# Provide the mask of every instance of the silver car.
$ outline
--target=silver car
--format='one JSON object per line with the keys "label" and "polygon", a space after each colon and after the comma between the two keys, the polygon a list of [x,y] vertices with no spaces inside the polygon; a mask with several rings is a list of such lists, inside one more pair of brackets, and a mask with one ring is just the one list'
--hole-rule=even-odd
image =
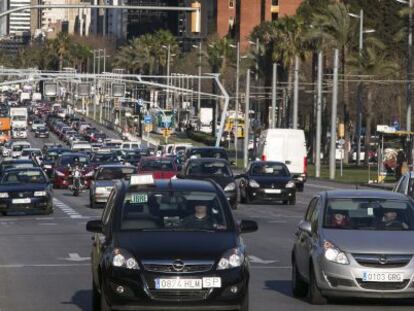
{"label": "silver car", "polygon": [[126,179],[137,172],[137,168],[133,166],[127,165],[116,164],[110,165],[102,165],[97,168],[90,186],[90,208],[96,208],[100,205],[103,207],[107,201],[114,185],[118,180],[122,179]]}
{"label": "silver car", "polygon": [[330,297],[393,298],[414,298],[414,201],[402,194],[382,191],[338,190],[320,193],[312,199],[308,207],[305,217],[299,224],[292,252],[292,286],[293,294],[297,297],[308,296],[311,304],[325,304]]}

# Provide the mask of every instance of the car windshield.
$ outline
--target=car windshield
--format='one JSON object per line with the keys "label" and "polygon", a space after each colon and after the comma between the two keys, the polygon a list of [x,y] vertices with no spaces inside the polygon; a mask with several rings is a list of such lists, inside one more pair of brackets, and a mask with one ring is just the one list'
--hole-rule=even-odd
{"label": "car windshield", "polygon": [[190,157],[193,158],[208,158],[225,159],[227,160],[228,159],[227,155],[223,152],[219,150],[211,150],[207,149],[205,150],[193,150],[191,153]]}
{"label": "car windshield", "polygon": [[185,192],[153,192],[149,191],[135,192],[126,193],[122,209],[121,224],[121,230],[143,230],[166,231],[221,231],[228,229],[228,220],[218,197],[216,193],[191,191]]}
{"label": "car windshield", "polygon": [[404,201],[381,199],[361,199],[331,199],[328,201],[324,216],[324,227],[331,229],[365,230],[386,231],[399,231],[414,230],[414,205],[409,201]]}
{"label": "car windshield", "polygon": [[105,168],[107,167],[103,168],[100,168],[97,173],[96,176],[96,180],[110,180],[121,179],[125,179],[131,176],[136,171],[134,167],[111,167]]}
{"label": "car windshield", "polygon": [[116,161],[115,155],[113,154],[95,154],[93,158],[92,157],[92,162],[101,163],[108,162],[112,162]]}
{"label": "car windshield", "polygon": [[12,119],[14,121],[25,121],[26,119],[26,117],[24,116],[20,116],[16,115],[18,116],[13,116]]}
{"label": "car windshield", "polygon": [[226,163],[222,162],[201,162],[195,161],[191,163],[190,163],[188,167],[187,172],[188,175],[207,176],[220,176],[231,177],[232,175],[231,171],[229,167]]}
{"label": "car windshield", "polygon": [[141,170],[146,171],[169,171],[174,170],[174,166],[171,160],[146,160],[141,163]]}
{"label": "car windshield", "polygon": [[3,177],[1,181],[1,184],[6,184],[35,183],[41,183],[43,184],[47,182],[45,177],[43,173],[39,170],[22,170],[20,171],[6,172]]}
{"label": "car windshield", "polygon": [[37,156],[41,156],[41,152],[38,150],[30,150],[26,149],[22,151],[22,156],[28,156],[32,155]]}
{"label": "car windshield", "polygon": [[286,177],[290,176],[290,174],[286,166],[282,164],[278,163],[254,163],[250,169],[250,174],[253,176],[269,176]]}
{"label": "car windshield", "polygon": [[84,164],[88,164],[89,162],[89,158],[85,156],[64,156],[66,157],[62,157],[60,165],[65,166],[70,165],[74,165],[75,163]]}

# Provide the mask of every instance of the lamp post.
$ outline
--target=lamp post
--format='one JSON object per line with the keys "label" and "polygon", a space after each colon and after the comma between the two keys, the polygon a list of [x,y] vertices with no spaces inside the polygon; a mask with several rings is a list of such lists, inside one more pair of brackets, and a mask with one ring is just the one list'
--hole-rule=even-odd
{"label": "lamp post", "polygon": [[[362,97],[363,83],[359,81],[357,91],[357,98],[358,96],[357,103],[357,165],[360,166],[361,144],[361,140],[362,118]],[[360,23],[359,28],[359,57],[362,58],[363,44],[363,37],[364,33],[372,33],[376,31],[374,29],[370,29],[364,30],[364,12],[361,8],[359,15],[352,13],[348,13],[351,17],[359,19]]]}
{"label": "lamp post", "polygon": [[[170,72],[171,54],[171,44],[168,44],[168,46],[163,45],[162,47],[166,49],[167,49],[167,84],[168,88],[170,85]],[[169,93],[169,88],[168,89],[167,87],[166,94],[166,105],[167,106],[170,100]]]}
{"label": "lamp post", "polygon": [[201,106],[201,84],[202,66],[202,42],[200,39],[199,45],[193,45],[193,47],[199,50],[198,70],[198,87],[197,106],[197,115],[199,122],[200,120],[201,114],[200,116]]}

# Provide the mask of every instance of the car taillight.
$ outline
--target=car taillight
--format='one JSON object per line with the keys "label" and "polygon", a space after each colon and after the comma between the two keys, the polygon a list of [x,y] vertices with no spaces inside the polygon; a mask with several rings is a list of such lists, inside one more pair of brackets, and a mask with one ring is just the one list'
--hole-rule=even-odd
{"label": "car taillight", "polygon": [[263,154],[261,157],[262,162],[263,161],[266,161],[266,155]]}
{"label": "car taillight", "polygon": [[307,172],[307,157],[304,157],[304,174],[308,173]]}

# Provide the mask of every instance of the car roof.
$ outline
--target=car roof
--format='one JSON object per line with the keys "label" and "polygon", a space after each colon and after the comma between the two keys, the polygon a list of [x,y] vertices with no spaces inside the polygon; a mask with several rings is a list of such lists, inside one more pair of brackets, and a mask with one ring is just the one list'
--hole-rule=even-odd
{"label": "car roof", "polygon": [[82,156],[89,157],[88,154],[84,153],[72,152],[66,152],[61,154],[62,157],[67,156]]}
{"label": "car roof", "polygon": [[384,199],[397,200],[410,200],[405,195],[400,193],[388,191],[380,190],[357,190],[354,189],[350,190],[331,190],[326,192],[327,199],[337,199],[370,198]]}
{"label": "car roof", "polygon": [[[154,183],[155,187],[151,186],[144,186],[145,190],[151,187],[159,191],[192,191],[216,192],[217,191],[213,183],[209,181],[201,180],[179,179],[172,179],[168,180],[155,180]],[[137,190],[142,189],[142,187],[138,185],[130,185],[130,181],[120,181],[125,184],[125,185],[128,190],[132,190],[136,189]]]}
{"label": "car roof", "polygon": [[225,151],[226,150],[222,147],[206,146],[202,147],[192,147],[188,149],[191,150],[221,150]]}
{"label": "car roof", "polygon": [[165,157],[167,156],[161,157],[151,156],[148,156],[140,158],[143,160],[163,161],[170,161],[173,159],[170,157]]}
{"label": "car roof", "polygon": [[136,169],[136,167],[131,165],[117,164],[104,164],[106,165],[101,165],[97,168],[132,168]]}
{"label": "car roof", "polygon": [[197,158],[191,159],[191,158],[187,161],[192,162],[207,162],[205,163],[214,162],[221,162],[227,164],[229,164],[228,160],[220,158]]}

